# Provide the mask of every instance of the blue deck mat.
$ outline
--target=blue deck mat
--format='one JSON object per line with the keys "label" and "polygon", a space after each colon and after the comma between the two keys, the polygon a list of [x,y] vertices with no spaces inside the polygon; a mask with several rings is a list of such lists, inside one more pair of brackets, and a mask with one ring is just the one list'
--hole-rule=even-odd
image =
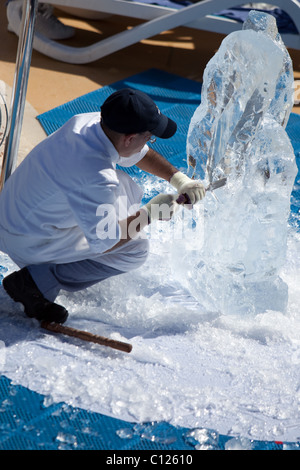
{"label": "blue deck mat", "polygon": [[[126,451],[132,450],[151,451],[156,450],[179,451],[194,451],[197,443],[189,436],[190,429],[175,427],[166,422],[134,424],[82,409],[72,407],[64,403],[56,403],[46,407],[44,406],[45,397],[24,387],[13,385],[7,377],[1,375],[0,380],[0,450],[104,450],[109,451],[113,450]],[[295,449],[300,448],[296,443],[266,442],[252,440],[251,445],[252,450],[280,450],[288,446]],[[224,450],[226,443],[233,437],[219,435],[213,431],[207,430],[206,435],[214,444],[213,450]]]}
{"label": "blue deck mat", "polygon": [[[0,376],[0,450],[56,450],[61,449],[121,451],[136,450],[151,451],[158,450],[191,452],[196,449],[196,444],[188,435],[189,429],[175,427],[165,422],[137,424],[127,422],[78,408],[74,408],[64,403],[57,403],[45,406],[45,397],[24,387],[15,385],[5,376]],[[113,91],[125,87],[137,88],[149,94],[162,110],[178,123],[178,131],[175,136],[167,141],[158,139],[155,148],[170,159],[175,166],[185,169],[185,145],[189,122],[200,101],[201,84],[181,77],[154,69],[142,73],[87,94],[37,117],[48,135],[57,129],[75,114],[84,112],[97,111],[102,103]],[[288,123],[287,130],[296,154],[298,167],[300,162],[300,116],[292,114]],[[250,445],[253,450],[280,450],[284,448],[300,449],[300,444],[253,440]],[[291,205],[293,222],[299,223],[300,197],[300,180],[298,172],[292,198]],[[214,438],[215,449],[221,450],[225,449],[226,442],[233,437],[219,435],[207,429],[207,435]],[[125,169],[137,175],[142,172],[137,169]]]}

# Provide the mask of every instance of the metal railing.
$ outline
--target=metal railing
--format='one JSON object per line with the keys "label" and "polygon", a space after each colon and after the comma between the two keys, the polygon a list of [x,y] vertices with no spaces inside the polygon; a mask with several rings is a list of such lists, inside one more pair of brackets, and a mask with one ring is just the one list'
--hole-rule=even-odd
{"label": "metal railing", "polygon": [[23,5],[22,20],[20,29],[13,88],[12,92],[7,135],[3,158],[0,182],[0,192],[3,188],[4,184],[15,168],[17,159],[26,98],[27,87],[32,53],[34,30],[38,0],[24,0]]}

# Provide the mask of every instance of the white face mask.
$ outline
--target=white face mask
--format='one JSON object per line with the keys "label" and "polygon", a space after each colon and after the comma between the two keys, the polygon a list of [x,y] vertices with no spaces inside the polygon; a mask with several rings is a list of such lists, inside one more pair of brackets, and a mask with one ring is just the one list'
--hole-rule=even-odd
{"label": "white face mask", "polygon": [[132,166],[140,160],[140,153],[136,153],[128,157],[124,157],[120,156],[120,157],[117,163],[118,163],[119,166],[128,167]]}
{"label": "white face mask", "polygon": [[141,151],[134,154],[129,157],[124,157],[120,156],[118,161],[117,162],[118,165],[124,167],[129,167],[134,165],[140,161],[142,159],[149,149],[148,145],[146,144]]}

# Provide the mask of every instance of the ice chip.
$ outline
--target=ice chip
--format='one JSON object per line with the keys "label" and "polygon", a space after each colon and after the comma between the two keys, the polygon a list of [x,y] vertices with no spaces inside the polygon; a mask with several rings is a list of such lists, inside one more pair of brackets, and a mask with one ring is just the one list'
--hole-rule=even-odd
{"label": "ice chip", "polygon": [[269,36],[274,40],[278,37],[278,30],[275,17],[271,15],[255,10],[251,10],[246,20],[243,24],[243,30],[251,29],[257,32],[261,32]]}

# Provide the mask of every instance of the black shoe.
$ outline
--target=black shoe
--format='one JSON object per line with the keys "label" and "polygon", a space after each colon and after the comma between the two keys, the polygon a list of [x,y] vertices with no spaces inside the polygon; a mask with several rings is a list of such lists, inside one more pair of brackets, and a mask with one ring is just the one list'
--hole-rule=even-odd
{"label": "black shoe", "polygon": [[8,294],[14,301],[22,303],[24,307],[26,315],[31,318],[35,318],[40,321],[46,321],[60,323],[64,323],[68,316],[68,312],[64,307],[49,301],[42,295],[32,278],[27,268],[22,268],[21,270],[13,273],[3,279],[2,283],[4,288]]}

